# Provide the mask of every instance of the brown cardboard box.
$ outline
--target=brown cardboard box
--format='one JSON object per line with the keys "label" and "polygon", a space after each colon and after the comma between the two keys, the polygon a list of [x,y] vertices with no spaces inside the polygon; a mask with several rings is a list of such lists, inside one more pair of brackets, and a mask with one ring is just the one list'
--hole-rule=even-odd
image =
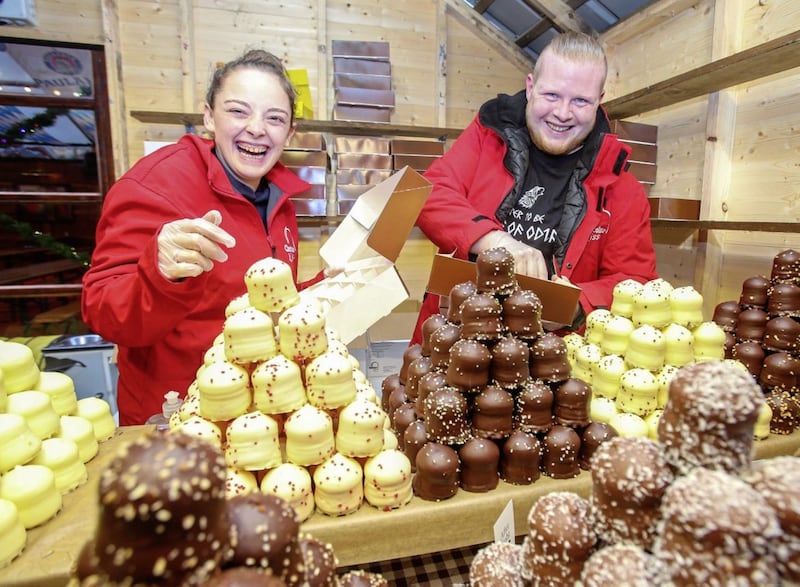
{"label": "brown cardboard box", "polygon": [[631,161],[630,164],[629,170],[637,180],[643,183],[655,183],[656,179],[657,166],[654,164]]}
{"label": "brown cardboard box", "polygon": [[422,172],[426,171],[435,160],[439,158],[439,156],[420,155],[407,155],[399,154],[397,155],[393,155],[394,161],[394,168],[399,169],[408,166],[417,171]]}
{"label": "brown cardboard box", "polygon": [[351,73],[334,73],[334,87],[339,88],[345,87],[370,89],[377,90],[392,90],[392,80],[390,75],[378,75]]}
{"label": "brown cardboard box", "polygon": [[327,203],[323,195],[323,199],[315,198],[303,198],[304,194],[291,198],[291,200],[295,208],[295,211],[298,216],[310,216],[314,217],[327,215]]}
{"label": "brown cardboard box", "polygon": [[290,140],[290,142],[286,150],[297,150],[320,151],[324,151],[326,148],[325,138],[323,134],[318,132],[296,132]]}
{"label": "brown cardboard box", "polygon": [[650,218],[675,219],[685,219],[694,220],[699,219],[700,209],[700,200],[672,198],[667,198],[651,197],[649,200],[651,208]]}
{"label": "brown cardboard box", "polygon": [[334,57],[333,56],[334,73],[350,73],[389,76],[391,75],[391,64],[387,61],[379,61],[360,58]]}
{"label": "brown cardboard box", "polygon": [[391,120],[391,109],[366,106],[356,106],[340,105],[336,104],[333,110],[333,120],[389,123]]}
{"label": "brown cardboard box", "polygon": [[321,185],[325,185],[327,180],[327,170],[322,167],[318,167],[304,166],[300,167],[290,166],[286,166],[291,170],[299,177],[303,180],[311,184]]}
{"label": "brown cardboard box", "polygon": [[657,144],[658,127],[654,125],[650,125],[621,120],[610,120],[611,132],[617,134],[619,139],[624,142],[631,141],[653,144]]}
{"label": "brown cardboard box", "polygon": [[343,87],[335,88],[335,99],[337,104],[355,106],[367,106],[389,108],[394,107],[395,103],[395,95],[393,90],[377,90],[361,88]]}
{"label": "brown cardboard box", "polygon": [[392,170],[360,169],[337,169],[337,174],[336,178],[337,186],[350,185],[372,185],[377,184],[389,178],[392,174]]}
{"label": "brown cardboard box", "polygon": [[311,151],[289,150],[284,150],[280,159],[283,164],[289,167],[315,167],[327,169],[328,165],[328,157],[326,151]]}
{"label": "brown cardboard box", "polygon": [[392,139],[391,144],[391,153],[399,155],[416,155],[439,156],[443,155],[445,150],[445,145],[443,141],[433,140]]}
{"label": "brown cardboard box", "polygon": [[347,153],[390,154],[391,148],[391,139],[375,137],[349,136],[342,135],[334,137],[334,153]]}
{"label": "brown cardboard box", "polygon": [[340,40],[332,40],[332,55],[335,57],[352,57],[385,61],[389,61],[389,55],[390,47],[388,42],[375,41],[371,42],[362,41]]}
{"label": "brown cardboard box", "polygon": [[374,169],[391,170],[393,167],[393,160],[391,155],[358,153],[337,153],[337,167],[340,169]]}
{"label": "brown cardboard box", "polygon": [[[547,321],[562,324],[571,324],[575,314],[581,290],[574,286],[565,285],[545,280],[537,279],[517,274],[516,278],[521,288],[535,292],[542,302],[542,318]],[[453,286],[459,283],[476,280],[476,267],[475,263],[440,254],[436,254],[434,258],[426,291],[443,296],[448,296]]]}
{"label": "brown cardboard box", "polygon": [[300,292],[301,298],[316,298],[326,312],[326,322],[347,345],[372,325],[408,298],[408,291],[394,265],[432,187],[430,183],[412,169],[405,168],[362,194],[355,200],[347,215],[320,249],[320,255],[328,266],[343,267],[344,271],[335,277],[326,279]]}

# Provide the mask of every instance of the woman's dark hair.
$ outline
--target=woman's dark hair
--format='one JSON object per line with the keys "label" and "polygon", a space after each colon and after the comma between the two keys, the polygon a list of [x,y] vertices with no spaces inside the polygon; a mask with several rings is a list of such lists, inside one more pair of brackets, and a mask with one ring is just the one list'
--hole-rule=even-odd
{"label": "woman's dark hair", "polygon": [[213,109],[216,96],[226,77],[235,70],[241,68],[250,68],[275,74],[279,79],[290,101],[291,122],[294,122],[294,112],[297,93],[281,60],[273,54],[267,51],[259,49],[254,49],[248,51],[238,58],[226,63],[215,70],[206,95],[206,103]]}

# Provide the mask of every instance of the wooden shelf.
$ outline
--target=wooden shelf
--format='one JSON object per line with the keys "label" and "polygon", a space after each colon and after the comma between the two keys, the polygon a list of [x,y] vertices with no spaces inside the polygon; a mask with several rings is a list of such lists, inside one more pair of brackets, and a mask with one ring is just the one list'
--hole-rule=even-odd
{"label": "wooden shelf", "polygon": [[[434,138],[441,141],[457,138],[463,129],[382,123],[351,121],[341,121],[297,119],[297,130],[301,132],[325,132],[346,135],[371,136],[396,136]],[[202,114],[133,110],[129,114],[139,122],[154,124],[180,124],[186,127],[197,127],[203,125],[203,118]]]}
{"label": "wooden shelf", "polygon": [[656,228],[677,229],[684,230],[688,229],[693,230],[720,230],[766,232],[778,232],[795,233],[800,231],[800,225],[795,222],[767,222],[745,221],[705,220],[669,219],[651,218],[651,227]]}
{"label": "wooden shelf", "polygon": [[703,66],[604,103],[610,119],[623,119],[666,106],[788,70],[800,66],[800,31],[795,31],[786,35],[727,57],[713,61]]}

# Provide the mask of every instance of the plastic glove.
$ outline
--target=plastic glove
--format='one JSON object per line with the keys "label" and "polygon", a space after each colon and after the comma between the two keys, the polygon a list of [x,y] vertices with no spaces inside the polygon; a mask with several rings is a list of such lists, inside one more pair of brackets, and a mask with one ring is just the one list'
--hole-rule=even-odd
{"label": "plastic glove", "polygon": [[228,255],[219,245],[223,245],[228,248],[235,246],[235,238],[219,227],[222,217],[219,211],[211,210],[201,218],[177,220],[164,225],[157,236],[158,256],[158,267],[164,278],[174,281],[184,278],[197,276],[212,269],[215,261],[222,262],[227,261]]}
{"label": "plastic glove", "polygon": [[509,251],[515,259],[515,272],[527,276],[547,280],[548,276],[547,266],[541,252],[537,249],[518,241],[504,231],[493,231],[488,233],[475,242],[470,251],[476,255],[491,248],[502,247]]}

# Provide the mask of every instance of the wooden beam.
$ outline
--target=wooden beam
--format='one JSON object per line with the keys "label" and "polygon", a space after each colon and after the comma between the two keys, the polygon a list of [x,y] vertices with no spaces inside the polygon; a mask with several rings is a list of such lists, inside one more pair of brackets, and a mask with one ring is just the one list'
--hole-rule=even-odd
{"label": "wooden beam", "polygon": [[503,34],[483,17],[461,0],[444,0],[448,12],[474,33],[477,37],[481,39],[522,71],[529,72],[533,69],[534,60],[512,42],[510,38]]}
{"label": "wooden beam", "polygon": [[199,107],[195,100],[196,86],[195,65],[195,58],[196,50],[194,42],[194,30],[193,3],[189,0],[180,0],[178,4],[179,12],[179,35],[182,84],[182,108],[186,111],[193,111]]}
{"label": "wooden beam", "polygon": [[[736,127],[737,93],[731,89],[709,93],[706,122],[706,139],[702,173],[700,218],[704,220],[718,220],[726,218],[731,184],[731,155],[734,149],[734,134]],[[723,59],[740,51],[743,14],[742,0],[715,0],[712,42],[712,60]],[[704,296],[704,313],[711,315],[718,297],[719,284],[723,282],[722,271],[727,233],[712,231],[708,235],[708,245],[702,263],[698,262],[695,268],[695,283],[699,284],[700,291],[708,294]]]}
{"label": "wooden beam", "polygon": [[436,41],[438,54],[437,55],[437,68],[435,80],[435,90],[436,102],[434,106],[434,119],[437,125],[442,127],[446,125],[447,117],[447,40],[447,24],[446,7],[440,2],[436,4]]}
{"label": "wooden beam", "polygon": [[[125,97],[122,80],[122,59],[119,24],[120,20],[118,8],[116,0],[103,0],[101,5],[103,33],[105,40],[105,53],[107,72],[108,94],[111,118],[114,170],[115,177],[119,177],[129,168],[128,159],[128,153],[127,124],[124,124],[125,118]],[[107,190],[110,186],[104,186]],[[107,156],[108,152],[102,155]]]}
{"label": "wooden beam", "polygon": [[525,4],[548,20],[553,23],[554,27],[561,32],[569,31],[576,32],[581,32],[593,35],[597,34],[567,3],[561,0],[524,0]]}
{"label": "wooden beam", "polygon": [[800,66],[800,31],[794,31],[783,36],[727,57],[715,60],[703,66],[655,84],[643,88],[605,103],[605,107],[611,119],[623,119],[693,98],[711,93]]}
{"label": "wooden beam", "polygon": [[684,11],[697,9],[699,5],[705,3],[698,0],[659,0],[644,8],[625,19],[624,26],[615,26],[601,35],[604,41],[611,45],[618,45],[640,35],[649,35],[663,23],[668,21]]}

